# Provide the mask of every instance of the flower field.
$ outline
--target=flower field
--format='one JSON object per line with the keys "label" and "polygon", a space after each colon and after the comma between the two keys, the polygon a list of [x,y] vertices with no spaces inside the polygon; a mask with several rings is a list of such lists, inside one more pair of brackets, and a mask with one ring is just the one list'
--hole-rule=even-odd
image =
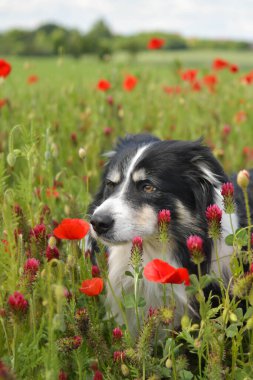
{"label": "flower field", "polygon": [[[160,272],[161,259],[143,268],[141,261],[142,240],[133,240],[132,257],[129,268],[133,281],[140,282],[144,277],[164,285],[184,283],[190,293],[200,304],[201,321],[191,321],[187,315],[183,316],[180,330],[173,328],[173,300],[159,310],[150,309],[148,316],[141,312],[144,300],[133,297],[129,303],[120,300],[122,309],[135,308],[139,330],[137,337],[131,336],[126,324],[119,326],[105,306],[107,277],[107,247],[100,246],[96,266],[91,260],[89,251],[85,250],[85,239],[89,230],[88,206],[98,186],[100,177],[106,158],[103,153],[110,151],[117,138],[128,133],[150,133],[160,138],[193,140],[202,137],[229,174],[253,167],[253,62],[246,53],[222,55],[216,52],[198,53],[171,53],[151,51],[136,57],[117,56],[105,63],[90,57],[75,60],[63,56],[56,59],[3,57],[0,61],[0,379],[35,380],[168,379],[253,379],[253,268],[245,274],[243,264],[251,264],[253,241],[247,228],[231,237],[228,243],[234,245],[235,253],[232,265],[235,294],[229,299],[229,290],[222,288],[222,298],[217,308],[212,308],[210,299],[203,299],[203,290],[210,280],[209,276],[189,276],[182,268],[176,269],[165,263],[166,273]],[[192,236],[187,245],[196,265],[203,259],[201,240]],[[220,210],[207,210],[207,218],[212,213],[221,218]],[[228,184],[224,191],[225,196],[234,196]],[[173,223],[163,209],[166,217],[164,223]],[[238,300],[244,300],[247,307],[243,309]],[[162,338],[158,332],[163,329]]]}

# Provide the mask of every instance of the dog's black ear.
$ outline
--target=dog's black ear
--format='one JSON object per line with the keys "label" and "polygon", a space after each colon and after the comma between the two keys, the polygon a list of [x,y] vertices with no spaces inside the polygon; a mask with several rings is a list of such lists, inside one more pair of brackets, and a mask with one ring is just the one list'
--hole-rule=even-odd
{"label": "dog's black ear", "polygon": [[186,152],[185,157],[188,163],[186,166],[187,170],[184,175],[186,181],[189,185],[194,195],[196,205],[199,210],[205,210],[205,208],[214,202],[215,194],[215,190],[220,188],[222,184],[228,181],[228,178],[225,173],[221,165],[213,155],[209,148],[203,145],[201,140],[197,140],[197,141],[189,143],[189,148]]}

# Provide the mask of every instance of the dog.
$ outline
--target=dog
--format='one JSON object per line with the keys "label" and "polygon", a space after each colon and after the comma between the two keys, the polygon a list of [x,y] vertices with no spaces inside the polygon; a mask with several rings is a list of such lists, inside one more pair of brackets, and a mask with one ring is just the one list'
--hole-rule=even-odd
{"label": "dog", "polygon": [[[204,243],[205,260],[201,265],[202,274],[214,272],[218,275],[218,269],[212,241],[208,236],[208,228],[205,212],[209,205],[216,204],[223,210],[222,198],[220,191],[222,184],[230,181],[222,167],[212,154],[209,148],[203,145],[202,140],[192,141],[162,141],[154,136],[142,134],[140,135],[131,135],[119,140],[114,150],[108,154],[109,160],[105,167],[100,188],[89,208],[92,240],[91,244],[92,250],[96,251],[96,240],[100,241],[109,249],[109,257],[108,261],[109,269],[108,275],[113,291],[108,287],[107,292],[107,302],[119,323],[123,323],[117,303],[114,298],[122,299],[122,293],[133,293],[133,279],[124,274],[129,268],[130,255],[133,237],[140,236],[143,240],[143,265],[156,258],[162,258],[175,267],[186,267],[190,274],[197,274],[197,266],[192,262],[186,244],[187,237],[191,235],[198,235],[203,239]],[[223,279],[226,285],[231,275],[230,270],[230,258],[233,251],[232,247],[225,244],[225,237],[232,233],[229,216],[223,212],[222,221],[222,236],[218,243],[218,249]],[[141,282],[140,291],[146,302],[146,312],[150,307],[155,308],[162,307],[162,286],[148,281],[144,278]],[[191,315],[196,314],[196,310],[188,302],[184,285],[174,285],[176,304],[174,324],[179,326],[181,318],[187,308]],[[163,248],[158,236],[158,227],[157,218],[158,212],[163,209],[168,209],[171,213],[171,221],[169,227],[169,242],[166,248],[166,256],[162,257]],[[234,231],[239,227],[247,224],[245,214],[242,192],[236,184],[236,175],[233,179],[236,191],[236,199],[240,208],[240,212],[231,215]],[[133,327],[135,318],[133,309],[128,309],[128,318]],[[168,285],[167,292],[171,291]]]}

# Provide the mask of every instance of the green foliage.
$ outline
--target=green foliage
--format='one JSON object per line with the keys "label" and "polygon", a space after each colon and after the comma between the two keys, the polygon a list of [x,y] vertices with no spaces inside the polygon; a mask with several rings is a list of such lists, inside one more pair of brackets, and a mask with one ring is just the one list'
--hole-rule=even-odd
{"label": "green foliage", "polygon": [[[152,318],[145,312],[146,302],[142,294],[142,262],[134,259],[126,272],[127,280],[135,286],[135,293],[123,289],[120,304],[123,312],[130,312],[135,319],[137,314],[140,325],[135,337],[131,336],[131,320],[128,327],[126,321],[119,326],[106,304],[106,290],[98,297],[89,297],[79,292],[82,280],[92,278],[92,263],[82,241],[78,244],[58,240],[59,258],[48,261],[46,256],[47,236],[53,233],[55,222],[67,217],[88,218],[88,205],[97,188],[106,158],[102,154],[110,150],[117,138],[128,133],[148,132],[162,138],[185,139],[196,139],[203,134],[205,143],[209,144],[228,173],[253,164],[252,157],[245,156],[243,150],[253,139],[252,87],[240,84],[240,79],[245,73],[233,74],[227,71],[217,72],[218,84],[214,93],[203,87],[200,92],[193,92],[188,84],[181,81],[178,70],[197,65],[199,81],[210,69],[212,60],[218,53],[209,51],[202,57],[199,52],[182,51],[176,52],[140,52],[151,35],[145,34],[127,39],[112,36],[107,26],[99,23],[91,33],[98,54],[102,45],[101,57],[110,54],[110,49],[125,49],[133,55],[138,52],[136,60],[125,60],[125,55],[114,55],[108,65],[91,57],[79,60],[67,58],[63,53],[68,52],[79,58],[85,48],[91,52],[93,48],[88,39],[75,30],[69,31],[51,24],[41,27],[36,33],[36,40],[31,32],[14,32],[7,34],[9,43],[20,54],[26,53],[25,40],[36,54],[61,54],[59,59],[11,58],[12,74],[0,85],[1,97],[9,100],[0,110],[1,131],[0,135],[0,359],[18,379],[57,379],[61,369],[73,380],[93,379],[93,368],[98,367],[105,379],[160,379],[164,378],[185,379],[237,379],[252,378],[253,296],[253,274],[244,275],[243,266],[252,252],[246,254],[241,248],[247,244],[249,228],[242,229],[227,237],[227,243],[234,247],[231,262],[233,278],[225,287],[215,275],[191,276],[191,283],[186,292],[199,306],[200,319],[194,320],[185,312],[181,327],[173,325],[174,309],[169,305],[153,311]],[[7,299],[15,291],[20,291],[29,304],[26,314],[13,315]],[[29,255],[39,260],[41,264],[36,275],[31,278],[25,273],[24,264]],[[100,244],[97,259],[102,278],[107,282],[107,258],[104,247]],[[121,88],[125,73],[134,74],[139,81],[133,92],[126,92]],[[248,54],[230,54],[223,57],[248,68],[252,63]],[[204,297],[204,291],[213,280],[221,283],[222,292],[219,298],[212,296]],[[31,239],[31,229],[40,224],[45,224],[46,237]],[[109,79],[112,87],[106,94],[95,89],[100,78]],[[168,94],[163,91],[165,85],[181,85],[180,94]],[[33,74],[38,75],[39,81],[29,86],[26,78]],[[115,327],[121,327],[122,337],[116,340],[112,332]],[[231,133],[224,137],[223,128],[225,124],[231,125]],[[245,120],[239,122],[236,116],[239,111],[246,113]],[[86,156],[80,159],[78,152],[80,147],[85,148]],[[118,360],[113,359],[116,351],[125,353]],[[75,336],[81,338],[79,347],[75,346]],[[241,298],[247,303],[246,311],[242,307]],[[107,127],[111,128],[110,133],[103,131]],[[0,48],[8,49],[7,43]]]}
{"label": "green foliage", "polygon": [[146,33],[139,33],[134,35],[128,36],[115,35],[105,21],[98,19],[86,34],[82,34],[79,30],[67,29],[59,25],[49,23],[41,26],[34,30],[28,31],[21,29],[14,29],[0,34],[0,53],[3,54],[27,56],[49,56],[61,54],[63,52],[77,58],[83,54],[92,53],[98,55],[100,59],[105,59],[115,51],[126,51],[133,56],[142,51],[145,51],[148,42],[150,38],[154,37],[164,38],[166,42],[164,50],[204,49],[239,50],[237,51],[251,49],[250,43],[244,41],[188,39],[178,34],[168,33],[153,31]]}

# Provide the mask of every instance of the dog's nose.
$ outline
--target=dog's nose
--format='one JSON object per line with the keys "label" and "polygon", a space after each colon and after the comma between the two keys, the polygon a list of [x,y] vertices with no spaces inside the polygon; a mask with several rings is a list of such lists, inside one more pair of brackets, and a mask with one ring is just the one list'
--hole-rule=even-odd
{"label": "dog's nose", "polygon": [[114,220],[111,216],[107,215],[101,215],[97,214],[99,215],[93,215],[90,221],[91,224],[96,233],[101,234],[105,233],[106,232],[111,228],[114,223]]}

